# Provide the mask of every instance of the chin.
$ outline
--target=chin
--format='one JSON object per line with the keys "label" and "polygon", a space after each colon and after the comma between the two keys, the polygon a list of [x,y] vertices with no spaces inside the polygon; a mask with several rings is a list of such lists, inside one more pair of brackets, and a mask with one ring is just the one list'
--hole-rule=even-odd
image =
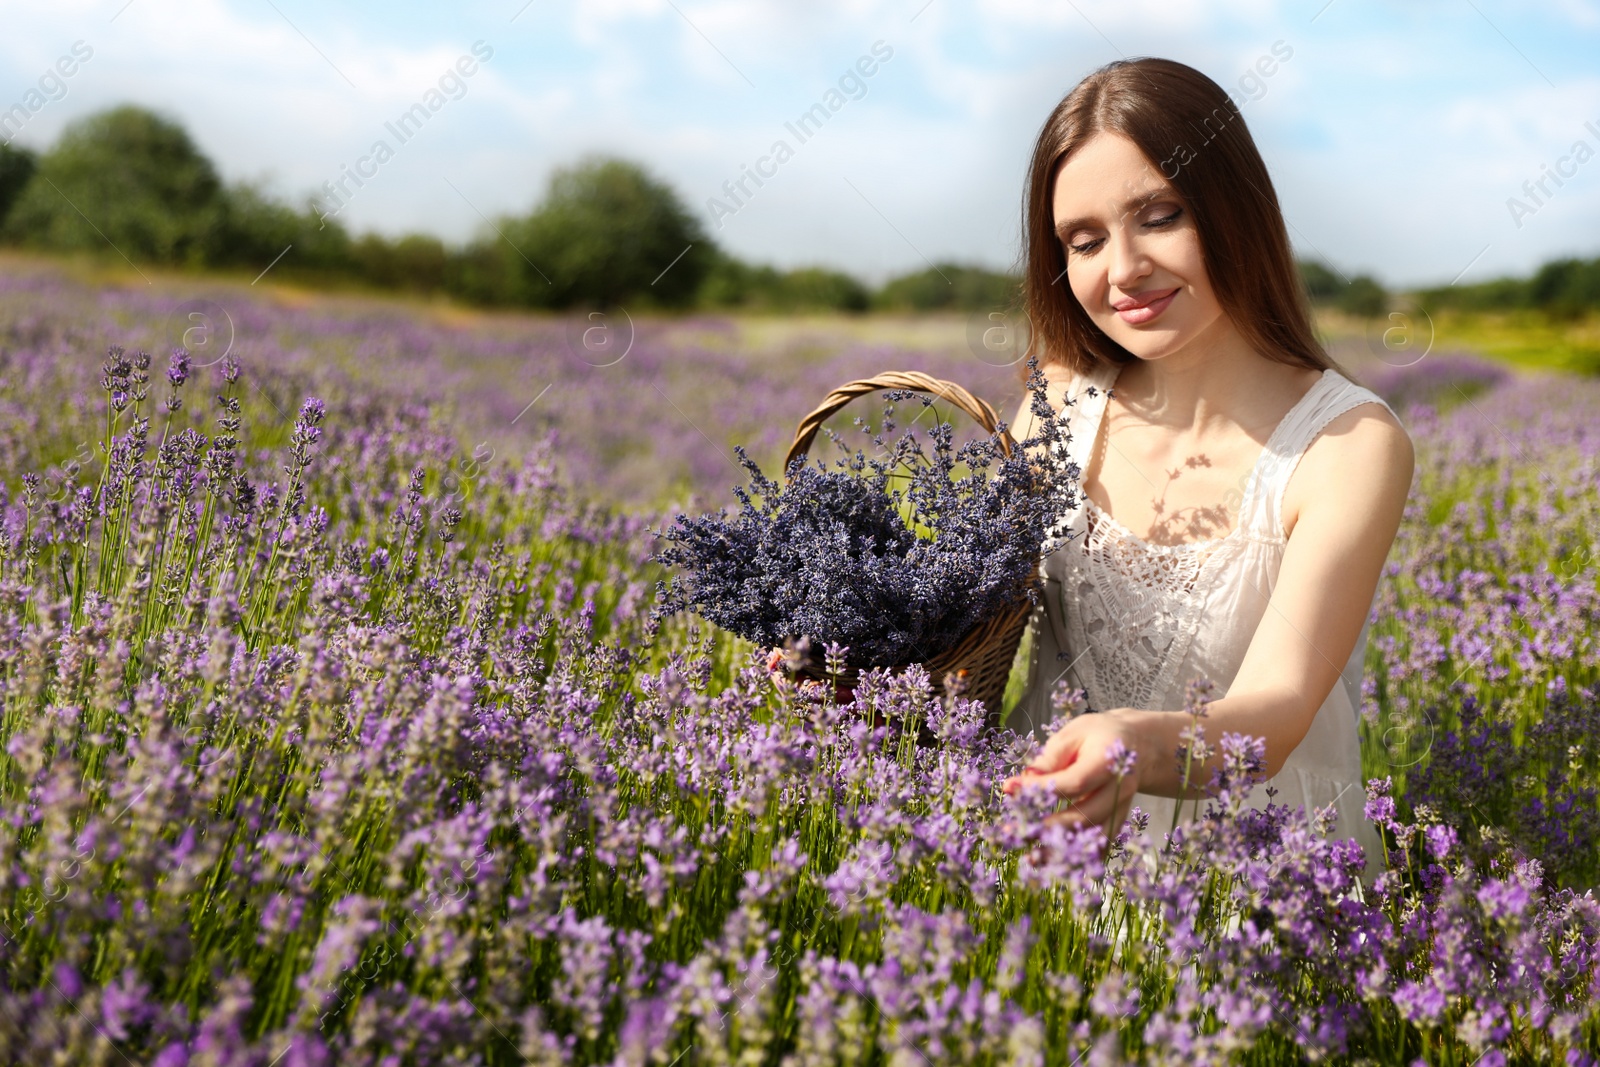
{"label": "chin", "polygon": [[1114,332],[1102,328],[1103,332],[1126,351],[1141,360],[1159,360],[1180,350],[1194,338],[1190,331],[1167,330],[1145,332],[1122,329]]}
{"label": "chin", "polygon": [[1198,342],[1202,343],[1216,335],[1218,325],[1226,321],[1219,309],[1208,315],[1200,308],[1189,306],[1171,306],[1156,320],[1141,328],[1124,322],[1117,316],[1095,317],[1097,325],[1103,333],[1125,350],[1143,361],[1154,361],[1173,355]]}

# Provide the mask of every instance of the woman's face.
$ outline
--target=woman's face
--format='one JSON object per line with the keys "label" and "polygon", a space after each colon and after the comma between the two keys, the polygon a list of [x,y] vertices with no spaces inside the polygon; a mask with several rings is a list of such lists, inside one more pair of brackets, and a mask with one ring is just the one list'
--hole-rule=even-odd
{"label": "woman's face", "polygon": [[1140,359],[1159,359],[1178,351],[1194,340],[1229,326],[1204,269],[1198,232],[1190,208],[1132,141],[1118,134],[1100,133],[1083,144],[1058,168],[1053,193],[1053,214],[1067,264],[1067,280],[1074,295],[1090,317],[1110,338]]}

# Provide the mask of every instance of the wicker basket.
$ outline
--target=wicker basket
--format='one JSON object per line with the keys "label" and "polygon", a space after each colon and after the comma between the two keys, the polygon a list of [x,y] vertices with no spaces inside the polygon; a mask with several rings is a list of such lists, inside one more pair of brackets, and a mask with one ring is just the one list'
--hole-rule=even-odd
{"label": "wicker basket", "polygon": [[[937,693],[957,692],[984,703],[991,724],[999,725],[1002,699],[1019,643],[1032,611],[1032,603],[1025,598],[1019,603],[982,621],[959,640],[953,648],[924,662]],[[988,432],[993,433],[999,421],[992,406],[956,384],[914,371],[887,371],[868,378],[851,381],[833,390],[818,406],[801,420],[784,462],[785,473],[796,456],[808,452],[818,430],[837,411],[854,398],[876,391],[906,389],[937,395],[963,410]],[[819,665],[805,665],[797,672],[798,676],[824,679]],[[1016,443],[1007,430],[999,439],[1003,453],[1009,457]],[[853,690],[856,671],[849,670],[838,680],[842,690]],[[892,669],[901,670],[910,664],[895,664]]]}

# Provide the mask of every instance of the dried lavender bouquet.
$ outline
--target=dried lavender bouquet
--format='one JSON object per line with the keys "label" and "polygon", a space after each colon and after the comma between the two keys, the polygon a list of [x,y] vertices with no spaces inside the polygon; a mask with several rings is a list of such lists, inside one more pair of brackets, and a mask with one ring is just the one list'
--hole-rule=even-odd
{"label": "dried lavender bouquet", "polygon": [[733,487],[742,505],[738,514],[681,515],[657,537],[671,542],[652,558],[679,571],[658,585],[657,618],[686,609],[767,649],[809,637],[809,647],[844,646],[847,667],[896,666],[928,660],[954,647],[971,629],[990,616],[1038,598],[1040,558],[1065,540],[1058,520],[1077,503],[1078,468],[1067,459],[1066,411],[1052,412],[1037,361],[1030,357],[1027,387],[1038,432],[1005,455],[1000,441],[1006,427],[956,448],[950,422],[927,430],[932,455],[909,425],[892,440],[895,402],[915,397],[928,407],[935,399],[910,390],[886,390],[883,428],[875,434],[858,418],[880,455],[851,454],[838,432],[824,431],[846,455],[829,466],[796,455],[782,483],[767,478],[741,446],[734,449],[749,475],[749,487]]}

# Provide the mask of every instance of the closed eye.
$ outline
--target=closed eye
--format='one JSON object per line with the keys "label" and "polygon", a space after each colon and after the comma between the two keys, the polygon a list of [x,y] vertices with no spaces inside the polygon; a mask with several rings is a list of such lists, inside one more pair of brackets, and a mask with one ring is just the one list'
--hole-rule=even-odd
{"label": "closed eye", "polygon": [[[1150,220],[1142,224],[1145,229],[1160,229],[1168,227],[1177,221],[1183,215],[1183,209],[1179,208],[1164,216]],[[1093,254],[1103,243],[1105,238],[1099,238],[1094,240],[1076,244],[1067,244],[1068,248],[1071,252],[1081,256]]]}

